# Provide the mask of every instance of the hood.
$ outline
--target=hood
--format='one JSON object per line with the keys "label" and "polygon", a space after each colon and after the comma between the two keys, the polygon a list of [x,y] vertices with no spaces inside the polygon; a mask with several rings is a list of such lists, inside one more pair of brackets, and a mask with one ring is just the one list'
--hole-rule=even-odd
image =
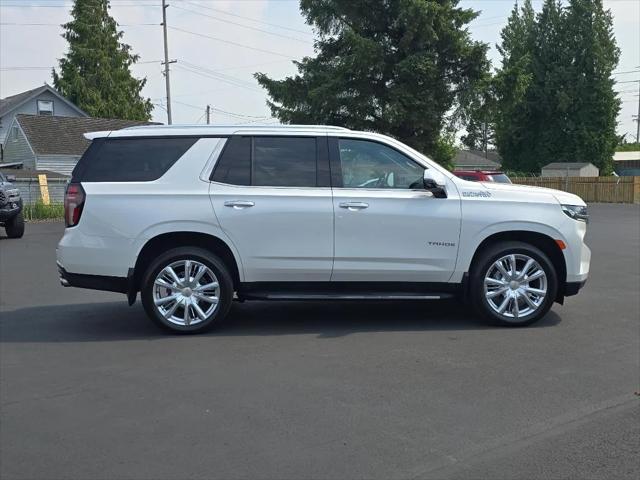
{"label": "hood", "polygon": [[522,193],[541,193],[553,195],[560,204],[585,206],[586,204],[579,196],[559,190],[542,187],[523,185],[509,184],[490,182],[483,182],[482,185],[489,190],[493,190],[511,192],[515,194]]}

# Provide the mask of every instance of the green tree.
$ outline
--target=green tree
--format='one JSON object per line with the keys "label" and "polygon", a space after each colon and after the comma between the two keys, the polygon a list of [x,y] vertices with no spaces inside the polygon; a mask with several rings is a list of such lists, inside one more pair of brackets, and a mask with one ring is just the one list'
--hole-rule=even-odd
{"label": "green tree", "polygon": [[318,35],[315,57],[306,57],[296,64],[299,74],[277,81],[261,73],[256,74],[257,81],[269,92],[271,113],[285,123],[324,123],[383,133],[399,139],[446,164],[453,154],[445,127],[445,115],[454,109],[463,98],[462,93],[473,87],[487,68],[486,45],[472,40],[465,26],[478,15],[472,10],[458,7],[459,0],[390,0],[373,2],[369,0],[301,0],[301,10],[308,24],[313,25]]}
{"label": "green tree", "polygon": [[[615,82],[611,74],[618,64],[620,53],[615,40],[611,13],[603,8],[603,0],[570,0],[567,12],[567,29],[566,40],[571,56],[570,86],[572,100],[567,112],[567,127],[565,143],[574,161],[588,161],[598,166],[603,174],[610,174],[613,170],[613,154],[619,139],[616,133],[617,119],[620,108],[620,101],[614,89]],[[559,144],[563,139],[555,139]]]}
{"label": "green tree", "polygon": [[527,94],[533,78],[532,69],[533,44],[535,37],[535,14],[530,0],[526,0],[520,9],[516,2],[506,25],[501,33],[501,42],[497,48],[502,57],[501,67],[496,74],[492,84],[494,90],[495,100],[494,114],[495,142],[503,159],[503,168],[515,170],[522,168],[520,155],[526,147],[530,135],[531,113],[527,100]]}
{"label": "green tree", "polygon": [[618,63],[619,53],[612,31],[612,19],[610,13],[604,10],[601,0],[570,0],[566,7],[558,0],[546,0],[540,13],[536,17],[528,0],[520,10],[516,5],[502,34],[503,41],[499,49],[502,56],[502,67],[496,75],[495,83],[496,99],[496,143],[503,158],[503,165],[508,169],[538,173],[545,163],[585,161],[594,163],[604,174],[612,172],[612,156],[618,141],[615,131],[620,104],[613,89],[614,83],[610,75]]}
{"label": "green tree", "polygon": [[109,14],[109,0],[76,0],[72,12],[72,20],[63,25],[65,31],[62,36],[69,42],[68,51],[63,59],[59,60],[59,73],[53,69],[53,82],[56,89],[90,115],[96,117],[129,119],[130,120],[149,120],[151,116],[152,103],[140,95],[147,79],[137,79],[132,76],[129,67],[139,59],[138,55],[132,54],[130,46],[121,42],[123,32],[117,30],[117,23]]}

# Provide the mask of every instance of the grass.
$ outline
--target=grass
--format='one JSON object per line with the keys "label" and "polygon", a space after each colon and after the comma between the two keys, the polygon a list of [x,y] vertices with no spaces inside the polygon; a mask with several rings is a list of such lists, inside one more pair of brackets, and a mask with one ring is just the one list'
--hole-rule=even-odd
{"label": "grass", "polygon": [[23,208],[23,213],[25,220],[29,221],[34,220],[57,219],[64,219],[64,207],[62,203],[52,203],[49,205],[45,205],[40,201],[33,204],[25,204]]}

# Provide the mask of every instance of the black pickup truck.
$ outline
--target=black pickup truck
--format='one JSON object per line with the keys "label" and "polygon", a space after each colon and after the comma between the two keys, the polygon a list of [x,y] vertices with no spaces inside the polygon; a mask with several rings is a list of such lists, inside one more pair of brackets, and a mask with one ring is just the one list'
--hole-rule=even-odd
{"label": "black pickup truck", "polygon": [[20,195],[20,191],[10,182],[16,179],[11,176],[6,176],[0,171],[0,226],[4,226],[6,233],[9,238],[19,238],[23,236],[24,232],[24,219],[22,211],[23,206],[23,202]]}

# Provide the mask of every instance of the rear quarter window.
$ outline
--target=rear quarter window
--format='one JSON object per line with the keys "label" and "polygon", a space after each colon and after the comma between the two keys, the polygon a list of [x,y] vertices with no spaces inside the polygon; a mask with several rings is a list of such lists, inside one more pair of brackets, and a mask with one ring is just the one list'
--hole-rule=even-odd
{"label": "rear quarter window", "polygon": [[153,181],[161,177],[178,159],[184,155],[198,139],[194,137],[178,137],[174,138],[131,138],[95,139],[73,170],[72,181],[77,182],[114,182]]}

